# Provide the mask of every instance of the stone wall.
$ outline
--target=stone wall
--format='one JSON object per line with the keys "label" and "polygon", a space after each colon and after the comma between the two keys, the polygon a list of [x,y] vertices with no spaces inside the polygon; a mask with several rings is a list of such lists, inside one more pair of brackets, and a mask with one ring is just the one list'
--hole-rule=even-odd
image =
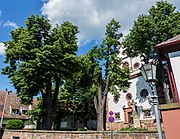
{"label": "stone wall", "polygon": [[[101,132],[91,131],[46,131],[28,130],[7,130],[4,132],[3,139],[110,139],[110,131]],[[113,139],[158,139],[158,135],[157,132],[134,132],[134,133],[114,131],[113,134]]]}

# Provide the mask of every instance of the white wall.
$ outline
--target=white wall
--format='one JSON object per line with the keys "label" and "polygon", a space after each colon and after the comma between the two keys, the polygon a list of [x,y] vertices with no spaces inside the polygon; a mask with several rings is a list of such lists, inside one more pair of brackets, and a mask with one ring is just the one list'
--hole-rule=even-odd
{"label": "white wall", "polygon": [[178,52],[169,53],[169,57],[170,59],[171,65],[173,72],[175,80],[178,93],[179,97],[180,100],[180,51],[176,51]]}
{"label": "white wall", "polygon": [[[126,120],[124,118],[124,114],[123,107],[128,107],[128,101],[126,99],[126,95],[127,93],[131,93],[132,94],[132,98],[137,104],[135,105],[139,107],[139,110],[140,120],[144,120],[143,119],[142,109],[146,109],[151,108],[151,106],[148,101],[148,99],[142,99],[140,95],[140,91],[143,89],[147,89],[149,91],[150,89],[148,84],[147,84],[142,76],[140,76],[135,78],[134,78],[130,80],[131,84],[130,87],[126,93],[122,92],[120,92],[120,96],[119,100],[117,104],[114,103],[113,99],[113,95],[110,93],[108,93],[108,105],[109,111],[113,111],[114,113],[116,112],[120,112],[120,114],[121,120],[117,121],[114,122],[118,122]],[[154,119],[154,115],[152,118]]]}

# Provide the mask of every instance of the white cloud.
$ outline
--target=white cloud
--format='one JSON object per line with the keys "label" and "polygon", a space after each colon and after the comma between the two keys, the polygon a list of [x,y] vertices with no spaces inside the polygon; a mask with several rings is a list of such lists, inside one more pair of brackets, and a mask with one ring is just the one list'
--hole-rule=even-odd
{"label": "white cloud", "polygon": [[[69,21],[78,26],[80,31],[78,38],[82,41],[83,40],[96,40],[101,39],[104,35],[105,26],[106,26],[109,21],[113,18],[120,22],[121,27],[122,26],[121,30],[125,36],[126,35],[128,34],[129,30],[132,26],[134,21],[140,14],[144,14],[148,13],[148,9],[157,2],[154,0],[101,0],[49,0],[49,1],[44,3],[42,9],[42,14],[47,16],[50,21],[54,24],[58,24],[63,22],[61,21]],[[176,2],[177,4],[177,0],[169,0],[168,2],[172,3],[176,6],[178,6],[179,5],[174,3]]]}
{"label": "white cloud", "polygon": [[0,42],[0,55],[4,55],[5,51],[4,43]]}
{"label": "white cloud", "polygon": [[8,21],[4,23],[3,27],[13,27],[14,29],[18,28],[17,24],[13,22],[9,21]]}

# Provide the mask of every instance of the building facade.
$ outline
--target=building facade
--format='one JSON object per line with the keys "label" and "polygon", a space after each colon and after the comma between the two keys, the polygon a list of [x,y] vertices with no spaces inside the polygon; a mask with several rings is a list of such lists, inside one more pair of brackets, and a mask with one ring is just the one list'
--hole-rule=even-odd
{"label": "building facade", "polygon": [[[17,94],[16,94],[12,92],[2,91],[1,89],[0,94],[0,116],[2,123],[3,126],[5,126],[7,121],[13,119],[19,119],[23,121],[26,129],[33,128],[33,129],[36,128],[34,124],[30,122],[30,117],[26,115],[26,113],[28,110],[32,110],[35,106],[33,105],[29,105],[29,106],[21,104],[20,98],[17,97]],[[34,99],[33,103],[34,103],[38,102]]]}
{"label": "building facade", "polygon": [[179,122],[180,116],[180,102],[179,104],[180,98],[180,54],[180,35],[178,35],[174,37],[155,46],[155,49],[157,53],[160,60],[167,63],[166,66],[167,71],[169,80],[170,87],[170,91],[172,92],[173,101],[172,102],[168,104],[160,105],[161,113],[162,113],[162,117],[164,128],[165,135],[166,139],[179,139],[180,135],[179,128],[180,130],[180,120]]}
{"label": "building facade", "polygon": [[[149,130],[153,130],[156,128],[155,117],[154,112],[150,104],[149,97],[151,93],[151,90],[148,83],[145,81],[139,69],[141,65],[141,62],[140,57],[130,58],[126,57],[126,55],[120,50],[121,51],[120,56],[123,57],[123,66],[125,66],[129,68],[130,72],[130,81],[129,79],[130,84],[130,88],[125,92],[119,92],[119,97],[115,97],[110,93],[108,93],[107,106],[107,129],[109,129],[110,125],[110,124],[108,120],[109,115],[108,112],[111,111],[113,112],[113,116],[115,119],[113,123],[112,122],[112,127],[115,131],[124,127],[145,128]],[[161,103],[162,101],[163,104],[164,100],[163,94],[161,94],[162,90],[161,88],[157,88],[159,91],[159,96]]]}

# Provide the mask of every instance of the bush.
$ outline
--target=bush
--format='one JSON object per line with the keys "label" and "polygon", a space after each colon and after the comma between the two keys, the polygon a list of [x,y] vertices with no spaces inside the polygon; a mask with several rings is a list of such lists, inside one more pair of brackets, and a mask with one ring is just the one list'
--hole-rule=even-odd
{"label": "bush", "polygon": [[8,120],[6,123],[6,129],[23,129],[24,128],[24,124],[22,120]]}
{"label": "bush", "polygon": [[134,132],[143,131],[147,131],[147,129],[141,128],[135,128],[125,127],[127,128],[123,128],[119,131],[130,131]]}
{"label": "bush", "polygon": [[87,128],[85,127],[83,128],[78,128],[77,131],[87,131]]}

